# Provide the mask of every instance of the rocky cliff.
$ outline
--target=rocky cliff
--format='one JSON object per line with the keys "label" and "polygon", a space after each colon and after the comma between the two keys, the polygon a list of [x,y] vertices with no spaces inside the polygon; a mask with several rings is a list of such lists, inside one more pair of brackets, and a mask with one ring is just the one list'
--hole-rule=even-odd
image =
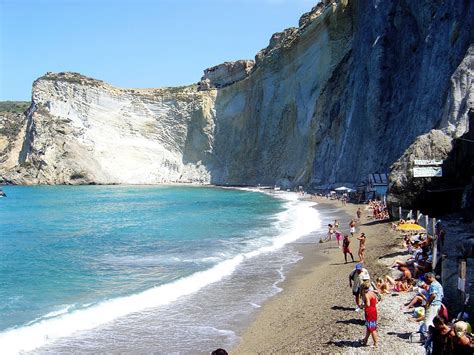
{"label": "rocky cliff", "polygon": [[195,87],[144,90],[120,89],[112,87],[103,82],[72,73],[48,74],[33,83],[33,103],[27,116],[27,126],[22,148],[17,157],[19,167],[5,174],[5,180],[17,183],[59,184],[70,183],[81,183],[118,184],[122,183],[139,184],[179,181],[197,181],[206,182],[210,179],[208,171],[203,167],[211,148],[214,128],[214,92],[198,92]]}
{"label": "rocky cliff", "polygon": [[18,157],[22,147],[24,139],[26,126],[26,112],[30,104],[27,102],[17,102],[8,101],[0,103],[0,166],[2,170],[7,171],[17,168],[18,164]]}
{"label": "rocky cliff", "polygon": [[103,82],[71,73],[47,74],[33,84],[32,102],[24,132],[21,152],[11,152],[9,159],[17,161],[17,167],[1,165],[0,174],[6,181],[17,183],[123,183],[198,182],[224,184],[279,184],[284,186],[307,185],[325,187],[334,183],[357,183],[373,172],[385,172],[419,136],[436,128],[450,139],[464,134],[469,128],[467,116],[473,106],[472,57],[474,3],[468,0],[368,1],[341,0],[336,2],[324,1],[301,17],[298,28],[290,28],[272,36],[268,47],[257,53],[255,61],[248,60],[222,64],[206,70],[200,83],[186,87],[145,90],[117,89]]}

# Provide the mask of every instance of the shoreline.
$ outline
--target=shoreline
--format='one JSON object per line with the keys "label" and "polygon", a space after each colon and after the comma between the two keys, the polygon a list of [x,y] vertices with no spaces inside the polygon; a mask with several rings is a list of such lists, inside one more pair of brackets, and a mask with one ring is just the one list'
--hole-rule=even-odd
{"label": "shoreline", "polygon": [[[355,304],[348,282],[348,276],[356,263],[344,263],[344,256],[335,241],[315,245],[314,243],[294,244],[303,257],[288,273],[284,282],[278,286],[284,290],[267,301],[257,313],[250,325],[242,332],[240,342],[230,351],[235,354],[246,353],[272,353],[276,352],[291,353],[311,352],[324,353],[363,353],[370,351],[370,347],[361,347],[357,340],[364,337],[365,331],[363,312],[354,312]],[[390,273],[387,266],[401,249],[397,240],[397,233],[390,232],[390,222],[371,221],[367,219],[366,205],[348,204],[342,207],[339,201],[313,197],[312,201],[317,202],[321,209],[337,208],[335,214],[340,223],[340,229],[344,234],[348,233],[348,223],[359,207],[363,207],[362,222],[357,226],[356,235],[363,231],[367,236],[366,261],[364,265],[370,272],[372,279]],[[417,331],[418,324],[407,321],[407,316],[400,311],[400,307],[410,294],[386,295],[379,306],[379,326],[380,344],[377,352],[383,353],[392,352],[422,354],[424,349],[418,344],[409,343],[409,333]],[[358,240],[351,238],[351,249],[357,263]],[[321,226],[334,222],[322,213]]]}
{"label": "shoreline", "polygon": [[[73,350],[75,345],[70,344],[80,344],[86,339],[90,350],[97,344],[98,348],[98,352],[105,351],[106,347],[109,346],[109,352],[111,348],[112,349],[129,349],[125,347],[121,348],[119,347],[123,345],[120,342],[120,336],[118,339],[117,344],[112,344],[116,338],[95,337],[97,336],[95,335],[103,331],[100,329],[96,329],[100,327],[95,327],[92,329],[83,329],[83,334],[77,334],[77,338],[73,333],[71,336],[67,335],[59,337],[56,340],[46,344],[41,345],[33,350],[41,352],[44,351],[57,351],[59,352],[64,351],[68,351],[72,348]],[[258,297],[263,295],[266,299],[267,295],[266,292],[270,290],[272,295],[274,291],[273,288],[280,288],[275,286],[281,281],[280,279],[274,280],[272,276],[282,276],[282,267],[276,263],[272,265],[271,255],[270,257],[267,252],[264,257],[268,259],[268,263],[270,266],[272,274],[269,276],[267,275],[266,281],[270,281],[270,283],[267,282],[267,290],[261,295],[257,294]],[[218,290],[217,292],[215,291],[211,292],[213,297],[215,298],[215,302],[210,303],[211,305],[211,310],[223,298],[218,295],[226,291],[231,294],[233,292],[229,292],[229,287],[226,287],[226,284],[221,282],[217,282],[211,287]],[[197,299],[201,298],[200,299],[205,301],[211,298],[208,291],[203,290],[202,292],[196,292],[187,296]],[[111,323],[103,324],[103,329],[106,329],[109,334],[113,331],[118,334],[122,331],[122,334],[124,334],[119,325],[115,325]],[[226,339],[226,337],[233,339],[231,344],[230,340],[226,345],[226,346],[230,347],[236,340],[234,336],[232,335],[229,337],[229,332],[225,335],[217,336],[216,343]],[[253,304],[247,304],[246,306],[251,310],[244,312],[248,314],[255,309]],[[240,327],[239,331],[247,326],[247,319],[241,322],[242,326]],[[255,305],[258,306],[263,303],[263,299],[260,298],[255,301]],[[221,323],[216,329],[227,329],[227,324],[222,325]],[[287,260],[285,264],[285,274],[287,269],[286,266],[288,265],[292,265],[293,261],[289,261]],[[288,253],[284,253],[282,250],[277,252],[284,254],[284,258],[288,258]],[[316,214],[311,207],[305,207],[305,210],[312,210],[310,214],[312,213]],[[154,318],[157,319],[157,322],[162,320],[164,318],[162,316],[158,316]],[[256,264],[259,258],[254,258],[255,261],[252,261],[248,264]],[[262,269],[258,267],[252,269],[251,267],[247,266],[248,269],[253,270],[259,270]],[[291,201],[295,200],[296,205],[300,205],[300,202],[296,202],[296,197],[291,199]],[[292,216],[295,217],[301,217],[301,212]],[[192,325],[196,323],[195,320],[193,320],[187,324]],[[293,218],[289,217],[288,220],[292,221],[300,218]],[[202,351],[202,349],[208,349],[199,346],[198,351]],[[234,278],[239,276],[238,273],[233,273]],[[244,278],[240,276],[241,279],[246,282],[248,278]],[[41,338],[47,339],[49,338],[49,334]],[[300,227],[300,223],[296,223],[295,227]],[[241,307],[236,314],[240,313],[243,307]],[[196,302],[196,304],[203,304],[206,302]],[[148,317],[147,322],[149,322],[152,317]],[[155,349],[152,344],[149,348]],[[313,220],[311,218],[307,221],[311,222]],[[204,318],[195,318],[200,320]],[[105,348],[99,348],[104,345]],[[97,312],[95,317],[92,318],[97,318]],[[142,328],[136,327],[137,330]],[[143,332],[144,335],[149,333]],[[14,199],[10,202],[14,203]],[[102,339],[106,339],[102,343]],[[293,244],[290,241],[289,245]],[[49,332],[49,327],[46,331]],[[118,332],[114,330],[119,329]],[[306,214],[302,215],[306,217]],[[276,265],[279,268],[275,268]],[[246,290],[243,287],[242,290]],[[157,315],[160,312],[156,312]],[[65,314],[64,317],[68,317]],[[127,344],[123,346],[129,346]],[[289,210],[287,208],[287,213]],[[176,343],[179,345],[179,342]],[[258,290],[260,291],[260,287]],[[124,317],[128,315],[124,315]]]}

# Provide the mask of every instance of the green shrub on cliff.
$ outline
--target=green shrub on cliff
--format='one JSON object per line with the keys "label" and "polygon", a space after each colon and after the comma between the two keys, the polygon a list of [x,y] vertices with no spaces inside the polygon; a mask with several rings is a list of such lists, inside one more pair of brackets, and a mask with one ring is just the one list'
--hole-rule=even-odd
{"label": "green shrub on cliff", "polygon": [[0,101],[0,112],[19,113],[19,114],[25,112],[29,107],[31,103],[26,101]]}

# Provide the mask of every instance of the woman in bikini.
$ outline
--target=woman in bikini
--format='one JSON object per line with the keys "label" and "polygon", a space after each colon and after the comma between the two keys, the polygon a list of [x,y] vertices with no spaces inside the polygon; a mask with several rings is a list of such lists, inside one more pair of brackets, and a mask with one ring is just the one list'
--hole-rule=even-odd
{"label": "woman in bikini", "polygon": [[376,280],[376,287],[378,291],[382,294],[388,294],[392,292],[406,292],[411,290],[413,286],[410,281],[404,280],[395,280],[387,274],[384,278],[378,277]]}
{"label": "woman in bikini", "polygon": [[359,246],[359,253],[358,251],[359,260],[360,262],[364,262],[365,256],[365,246],[366,238],[365,233],[363,233],[356,239],[358,239],[360,243]]}
{"label": "woman in bikini", "polygon": [[328,231],[326,240],[328,241],[332,240],[332,237],[335,232],[335,230],[332,224],[328,224]]}

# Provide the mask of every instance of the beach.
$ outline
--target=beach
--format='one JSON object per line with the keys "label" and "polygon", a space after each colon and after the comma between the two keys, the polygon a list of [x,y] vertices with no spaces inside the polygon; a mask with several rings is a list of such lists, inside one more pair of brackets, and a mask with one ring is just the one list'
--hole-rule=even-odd
{"label": "beach", "polygon": [[[357,342],[365,336],[364,316],[362,312],[354,312],[355,304],[349,285],[348,276],[356,263],[345,264],[343,254],[334,240],[326,243],[297,245],[304,258],[290,272],[282,285],[283,291],[278,295],[265,303],[251,324],[243,333],[240,343],[231,351],[236,354],[254,353],[371,353],[405,353],[421,354],[425,352],[419,343],[411,343],[409,339],[411,333],[417,331],[418,324],[408,321],[409,315],[401,311],[401,306],[410,298],[412,294],[394,293],[385,296],[378,306],[379,317],[378,328],[380,339],[378,348],[363,347]],[[339,207],[338,217],[340,229],[346,235],[349,231],[348,224],[351,218],[355,218],[357,208],[362,207],[363,211],[361,222],[357,227],[356,236],[363,232],[367,235],[366,261],[363,266],[368,269],[373,280],[390,272],[388,266],[395,258],[404,254],[398,233],[391,230],[389,222],[374,221],[368,217],[372,212],[365,210],[366,206],[349,204],[342,206],[340,201],[312,197],[320,209]],[[351,241],[351,248],[357,262],[358,241],[354,237]],[[322,226],[335,221],[322,218]]]}

